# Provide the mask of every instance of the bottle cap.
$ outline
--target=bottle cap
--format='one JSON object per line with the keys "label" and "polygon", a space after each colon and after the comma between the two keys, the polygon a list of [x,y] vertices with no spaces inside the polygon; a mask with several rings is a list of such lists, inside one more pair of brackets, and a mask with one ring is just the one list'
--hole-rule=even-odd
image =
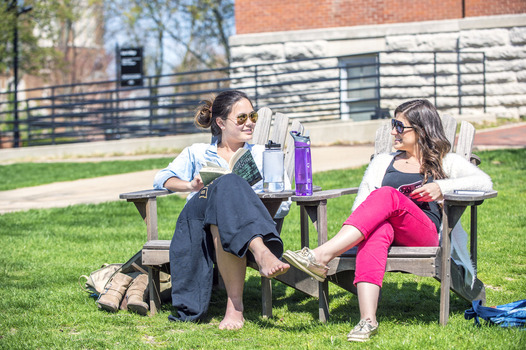
{"label": "bottle cap", "polygon": [[281,149],[281,144],[274,143],[272,140],[269,140],[267,144],[265,146],[266,149]]}
{"label": "bottle cap", "polygon": [[305,135],[301,135],[301,133],[297,131],[290,131],[290,134],[293,138],[295,142],[298,142],[310,144],[310,137]]}

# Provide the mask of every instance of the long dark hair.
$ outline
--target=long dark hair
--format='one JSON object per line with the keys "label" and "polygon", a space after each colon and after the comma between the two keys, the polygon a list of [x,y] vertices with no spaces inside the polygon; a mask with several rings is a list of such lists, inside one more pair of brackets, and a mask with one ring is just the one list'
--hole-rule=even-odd
{"label": "long dark hair", "polygon": [[197,107],[194,119],[194,123],[201,128],[211,128],[212,136],[217,136],[221,135],[221,130],[215,120],[219,118],[226,120],[231,111],[234,104],[243,99],[247,99],[252,105],[252,103],[248,97],[244,92],[237,90],[227,90],[221,92],[216,96],[212,95],[208,98],[201,101],[200,105]]}
{"label": "long dark hair", "polygon": [[417,135],[417,141],[422,163],[420,171],[424,176],[424,183],[426,183],[430,175],[435,179],[441,179],[446,177],[445,173],[442,166],[442,161],[444,157],[451,149],[451,144],[446,138],[441,119],[434,105],[427,100],[423,99],[419,99],[406,102],[397,107],[394,113],[395,117],[400,113],[404,114]]}

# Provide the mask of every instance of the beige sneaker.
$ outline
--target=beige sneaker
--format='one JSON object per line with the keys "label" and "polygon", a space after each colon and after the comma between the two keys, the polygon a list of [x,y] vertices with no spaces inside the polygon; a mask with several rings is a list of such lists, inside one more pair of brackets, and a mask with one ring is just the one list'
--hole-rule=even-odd
{"label": "beige sneaker", "polygon": [[374,326],[368,320],[370,319],[362,319],[349,333],[347,337],[347,341],[353,341],[364,342],[369,340],[370,338],[378,333],[378,325]]}
{"label": "beige sneaker", "polygon": [[302,250],[297,251],[293,251],[287,250],[282,256],[291,264],[297,268],[303,271],[320,282],[324,282],[328,271],[329,267],[318,263],[316,260],[312,250],[305,246]]}

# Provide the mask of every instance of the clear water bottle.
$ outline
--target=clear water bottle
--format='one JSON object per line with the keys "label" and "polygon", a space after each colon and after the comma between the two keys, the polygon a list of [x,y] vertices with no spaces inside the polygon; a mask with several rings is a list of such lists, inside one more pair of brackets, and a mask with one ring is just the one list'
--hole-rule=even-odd
{"label": "clear water bottle", "polygon": [[284,190],[284,154],[281,150],[281,145],[273,142],[270,140],[265,146],[265,150],[263,154],[263,187],[265,192],[280,192]]}
{"label": "clear water bottle", "polygon": [[296,187],[295,192],[297,196],[308,196],[312,195],[312,168],[311,157],[310,140],[309,136],[305,136],[295,131],[291,131],[290,133],[294,140],[295,144],[295,181]]}

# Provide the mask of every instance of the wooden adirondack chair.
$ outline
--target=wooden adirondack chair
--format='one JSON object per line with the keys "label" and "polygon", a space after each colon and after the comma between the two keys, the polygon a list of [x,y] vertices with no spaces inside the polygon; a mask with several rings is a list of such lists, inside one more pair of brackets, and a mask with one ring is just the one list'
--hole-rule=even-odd
{"label": "wooden adirondack chair", "polygon": [[[450,289],[468,301],[479,299],[485,300],[485,293],[484,284],[477,278],[473,285],[465,281],[463,268],[457,265],[451,258],[451,244],[450,235],[453,228],[467,207],[471,207],[470,250],[471,258],[476,270],[477,256],[477,207],[486,199],[496,197],[497,191],[491,191],[481,195],[458,195],[450,193],[444,194],[442,239],[439,247],[391,247],[388,256],[386,272],[404,272],[426,277],[432,277],[441,282],[440,303],[440,324],[447,324],[449,313],[449,293]],[[309,242],[308,217],[313,222],[318,234],[318,246],[327,241],[327,200],[347,194],[357,193],[358,188],[341,189],[316,192],[310,197],[291,197],[301,208],[301,246],[308,246]],[[318,287],[310,290],[310,295],[318,294],[319,300],[319,318],[323,322],[329,318],[329,281],[336,284],[345,289],[356,294],[356,290],[352,283],[354,278],[356,247],[330,262],[329,276],[325,282],[319,283]],[[455,152],[463,156],[478,165],[478,160],[471,153],[475,130],[470,123],[462,121]],[[375,155],[384,152],[391,152],[392,143],[391,128],[390,124],[385,124],[377,130],[375,145]],[[449,141],[455,145],[456,122],[454,118],[447,116],[442,116],[443,124]],[[305,282],[306,276],[298,278],[301,282]]]}
{"label": "wooden adirondack chair", "polygon": [[[150,314],[152,315],[156,313],[161,304],[159,289],[160,282],[159,273],[162,267],[169,263],[169,252],[170,240],[159,240],[157,222],[157,197],[172,194],[168,190],[147,190],[120,194],[120,198],[134,203],[136,207],[146,224],[146,242],[142,249],[142,264],[148,268],[149,278]],[[292,137],[288,134],[289,128],[289,120],[286,115],[278,113],[274,115],[269,108],[263,108],[258,111],[259,118],[254,131],[253,138],[253,144],[265,144],[270,140],[285,147],[285,170],[291,182],[294,174],[293,154],[294,144]],[[272,300],[271,283],[270,279],[262,277],[262,294],[263,316],[272,316]],[[286,198],[280,194],[259,194],[260,197],[271,214],[274,215],[278,209],[282,201],[287,199],[292,194],[291,190]],[[301,124],[297,121],[293,121],[290,130],[303,131]],[[278,231],[281,231],[282,219],[277,221]],[[257,264],[248,264],[253,268],[258,269]],[[306,285],[311,287],[316,285],[307,281]]]}

